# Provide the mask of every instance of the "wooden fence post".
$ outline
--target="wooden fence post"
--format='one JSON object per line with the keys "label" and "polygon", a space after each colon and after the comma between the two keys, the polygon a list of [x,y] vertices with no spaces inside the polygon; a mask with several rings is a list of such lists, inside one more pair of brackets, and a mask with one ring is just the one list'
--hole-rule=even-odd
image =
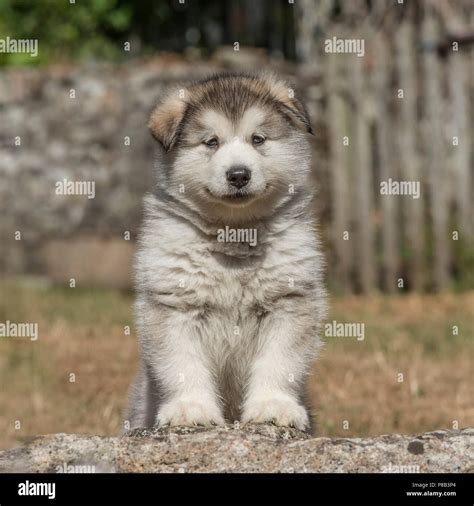
{"label": "wooden fence post", "polygon": [[451,47],[448,52],[449,91],[452,114],[452,130],[448,135],[448,139],[451,139],[451,155],[452,170],[455,180],[454,193],[453,197],[456,204],[458,224],[463,236],[468,239],[472,238],[473,222],[472,193],[470,167],[471,148],[474,134],[470,131],[469,125],[470,111],[469,88],[467,76],[467,69],[469,69],[469,54],[463,54],[460,48],[456,51]]}
{"label": "wooden fence post", "polygon": [[[329,129],[331,196],[332,225],[331,236],[336,256],[335,268],[336,272],[334,278],[339,289],[343,290],[350,287],[350,251],[349,244],[355,244],[349,232],[348,205],[350,197],[348,188],[349,182],[349,147],[343,144],[344,137],[349,136],[348,122],[349,118],[348,105],[344,97],[344,88],[345,76],[342,72],[347,58],[343,55],[327,54],[326,59],[326,90],[328,94],[327,120]],[[346,231],[350,235],[345,237]]]}
{"label": "wooden fence post", "polygon": [[402,180],[420,182],[421,191],[419,199],[414,199],[410,196],[400,197],[403,214],[403,223],[405,231],[405,241],[411,256],[408,261],[408,276],[410,287],[415,290],[422,290],[423,280],[423,245],[424,241],[423,204],[426,200],[423,193],[422,176],[420,172],[419,159],[417,151],[419,120],[417,113],[417,100],[420,92],[417,82],[415,65],[416,55],[416,46],[410,22],[404,21],[398,30],[395,38],[397,53],[396,57],[399,88],[404,97],[399,99],[398,134],[398,151],[392,155],[400,162],[400,173]]}
{"label": "wooden fence post", "polygon": [[[396,91],[390,88],[390,54],[385,36],[381,33],[374,42],[375,67],[373,76],[376,111],[374,115],[376,141],[378,156],[380,181],[388,181],[389,178],[396,179],[397,175],[393,140],[392,133],[394,127],[388,105],[391,100],[391,94]],[[380,195],[380,202],[382,213],[381,233],[382,253],[382,277],[384,290],[391,292],[395,291],[398,268],[398,261],[400,249],[398,242],[398,222],[397,218],[398,202],[397,197],[392,195]]]}
{"label": "wooden fence post", "polygon": [[427,6],[422,24],[423,52],[422,57],[423,61],[424,81],[423,95],[425,160],[426,159],[425,173],[429,182],[430,194],[430,205],[433,235],[434,258],[433,279],[435,287],[439,289],[446,288],[448,281],[449,252],[447,231],[448,219],[448,211],[447,200],[449,180],[445,177],[445,141],[442,129],[443,99],[441,89],[441,75],[438,56],[436,52],[437,34],[438,36],[437,23],[432,8]]}
{"label": "wooden fence post", "polygon": [[374,240],[372,166],[371,146],[369,118],[367,113],[368,83],[367,74],[363,67],[363,59],[353,54],[349,60],[352,64],[350,70],[351,88],[353,92],[354,105],[353,120],[351,140],[354,156],[352,171],[355,184],[350,200],[353,208],[356,230],[355,249],[359,283],[362,292],[369,292],[375,288],[375,258],[374,254],[375,246]]}

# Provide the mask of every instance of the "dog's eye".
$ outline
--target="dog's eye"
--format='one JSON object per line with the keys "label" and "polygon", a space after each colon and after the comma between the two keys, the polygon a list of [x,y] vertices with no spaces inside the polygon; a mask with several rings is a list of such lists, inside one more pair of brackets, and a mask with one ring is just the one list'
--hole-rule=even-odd
{"label": "dog's eye", "polygon": [[264,143],[266,138],[259,134],[254,134],[252,137],[252,143],[255,145],[260,145]]}
{"label": "dog's eye", "polygon": [[213,137],[205,141],[204,142],[205,145],[210,148],[214,148],[218,146],[218,139],[215,137]]}

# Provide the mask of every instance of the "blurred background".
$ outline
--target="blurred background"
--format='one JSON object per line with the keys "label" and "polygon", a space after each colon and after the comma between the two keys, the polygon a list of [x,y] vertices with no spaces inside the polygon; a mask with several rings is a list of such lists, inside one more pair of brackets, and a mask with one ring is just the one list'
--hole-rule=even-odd
{"label": "blurred background", "polygon": [[[140,221],[142,196],[153,185],[154,144],[146,128],[148,115],[164,88],[174,83],[185,83],[222,70],[241,72],[270,69],[288,78],[308,107],[315,131],[313,181],[316,192],[315,206],[327,260],[327,279],[332,301],[328,322],[365,323],[365,338],[329,337],[311,383],[320,435],[361,435],[474,426],[472,374],[474,351],[474,222],[473,218],[474,8],[471,0],[227,0],[147,0],[1,0],[0,15],[0,322],[38,322],[39,340],[0,336],[0,447],[11,446],[31,435],[58,431],[114,434],[121,430],[128,386],[135,371],[138,349],[133,323],[132,260]],[[64,181],[94,181],[95,196],[55,194],[56,183]],[[381,194],[381,182],[419,182],[420,196]],[[350,52],[326,52],[328,40],[354,40],[365,43],[362,57]],[[10,40],[37,40],[37,55],[14,51]]]}

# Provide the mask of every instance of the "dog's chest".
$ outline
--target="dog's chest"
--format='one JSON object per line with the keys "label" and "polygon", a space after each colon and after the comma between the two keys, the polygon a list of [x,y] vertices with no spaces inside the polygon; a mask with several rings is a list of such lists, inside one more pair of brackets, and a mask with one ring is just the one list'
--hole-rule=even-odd
{"label": "dog's chest", "polygon": [[203,301],[207,308],[226,311],[228,313],[238,313],[241,317],[258,315],[269,309],[275,300],[286,295],[293,290],[295,278],[303,278],[304,266],[298,264],[297,260],[287,256],[282,257],[277,249],[269,246],[266,250],[265,255],[256,255],[242,258],[213,254],[201,258],[203,275],[195,289],[199,295],[197,299]]}
{"label": "dog's chest", "polygon": [[239,313],[254,312],[258,310],[258,306],[264,303],[267,299],[271,290],[272,280],[267,277],[262,276],[263,272],[263,267],[259,261],[255,261],[243,266],[234,266],[230,268],[220,265],[218,267],[211,262],[208,263],[207,276],[203,280],[198,290],[205,301],[207,306],[211,308],[220,309],[228,311],[238,311]]}
{"label": "dog's chest", "polygon": [[[301,287],[308,283],[314,266],[313,252],[297,234],[289,237],[281,235],[277,237],[260,235],[261,239],[256,247],[251,249],[241,245],[223,245],[204,240],[198,236],[190,237],[183,233],[178,242],[173,241],[174,248],[167,248],[171,241],[163,241],[157,254],[151,254],[146,257],[150,263],[140,262],[141,273],[155,294],[157,302],[183,311],[194,311],[203,316],[219,315],[227,322],[255,316],[272,310],[276,301],[287,296],[297,290],[301,296]],[[152,267],[152,277],[150,277],[150,267]]]}

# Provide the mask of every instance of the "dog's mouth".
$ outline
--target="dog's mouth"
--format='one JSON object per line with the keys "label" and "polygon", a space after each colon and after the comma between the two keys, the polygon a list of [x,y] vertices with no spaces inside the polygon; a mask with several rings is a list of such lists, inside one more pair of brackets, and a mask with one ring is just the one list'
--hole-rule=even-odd
{"label": "dog's mouth", "polygon": [[235,193],[227,194],[222,197],[224,200],[237,201],[244,201],[249,199],[253,196],[247,192],[237,191]]}
{"label": "dog's mouth", "polygon": [[215,200],[217,200],[231,204],[242,204],[250,202],[258,196],[254,194],[246,191],[237,190],[233,192],[220,195],[216,195],[210,190],[206,187],[206,193]]}

